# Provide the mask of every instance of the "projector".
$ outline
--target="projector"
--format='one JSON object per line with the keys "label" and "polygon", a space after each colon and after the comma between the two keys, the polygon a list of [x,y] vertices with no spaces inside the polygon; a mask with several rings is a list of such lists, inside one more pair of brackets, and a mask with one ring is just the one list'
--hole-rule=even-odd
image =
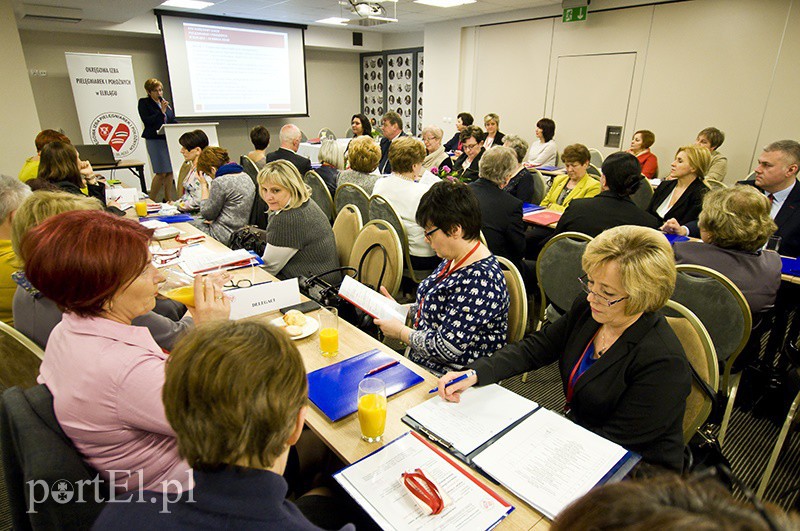
{"label": "projector", "polygon": [[357,2],[353,0],[350,0],[349,4],[350,11],[362,18],[373,16],[383,16],[385,13],[385,9],[379,3],[373,2]]}

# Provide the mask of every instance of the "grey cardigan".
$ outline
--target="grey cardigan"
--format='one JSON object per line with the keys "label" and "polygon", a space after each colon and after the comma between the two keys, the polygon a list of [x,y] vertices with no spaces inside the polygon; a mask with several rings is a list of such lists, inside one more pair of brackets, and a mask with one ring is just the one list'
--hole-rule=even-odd
{"label": "grey cardigan", "polygon": [[225,245],[228,244],[232,233],[248,224],[251,209],[254,201],[256,190],[252,179],[245,172],[228,174],[215,178],[211,183],[209,189],[209,197],[200,203],[200,213],[204,219],[211,222],[210,224],[197,224],[197,226]]}

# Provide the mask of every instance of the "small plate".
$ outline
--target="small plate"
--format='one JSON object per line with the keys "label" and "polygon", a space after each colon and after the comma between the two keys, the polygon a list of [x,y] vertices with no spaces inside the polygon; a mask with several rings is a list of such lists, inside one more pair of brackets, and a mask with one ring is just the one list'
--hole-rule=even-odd
{"label": "small plate", "polygon": [[[302,333],[297,336],[288,336],[293,340],[297,340],[305,338],[311,335],[319,329],[319,322],[315,319],[307,315],[306,316],[307,321],[302,329]],[[281,328],[285,328],[286,326],[285,322],[281,316],[269,322],[274,326]]]}

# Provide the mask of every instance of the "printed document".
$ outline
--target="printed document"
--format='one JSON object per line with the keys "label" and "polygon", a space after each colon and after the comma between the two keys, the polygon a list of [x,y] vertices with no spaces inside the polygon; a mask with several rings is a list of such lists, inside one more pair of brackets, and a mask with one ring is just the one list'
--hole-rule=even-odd
{"label": "printed document", "polygon": [[349,276],[345,276],[343,281],[339,289],[339,296],[350,302],[375,318],[384,319],[397,319],[404,323],[408,312],[408,308],[392,300],[373,290]]}

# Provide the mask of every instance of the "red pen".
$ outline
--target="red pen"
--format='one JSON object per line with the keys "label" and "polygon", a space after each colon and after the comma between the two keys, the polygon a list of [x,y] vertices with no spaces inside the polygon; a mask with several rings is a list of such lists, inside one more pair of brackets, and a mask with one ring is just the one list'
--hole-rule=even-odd
{"label": "red pen", "polygon": [[365,373],[364,376],[365,378],[373,375],[399,364],[399,361],[395,360],[395,361],[390,362],[373,369]]}

